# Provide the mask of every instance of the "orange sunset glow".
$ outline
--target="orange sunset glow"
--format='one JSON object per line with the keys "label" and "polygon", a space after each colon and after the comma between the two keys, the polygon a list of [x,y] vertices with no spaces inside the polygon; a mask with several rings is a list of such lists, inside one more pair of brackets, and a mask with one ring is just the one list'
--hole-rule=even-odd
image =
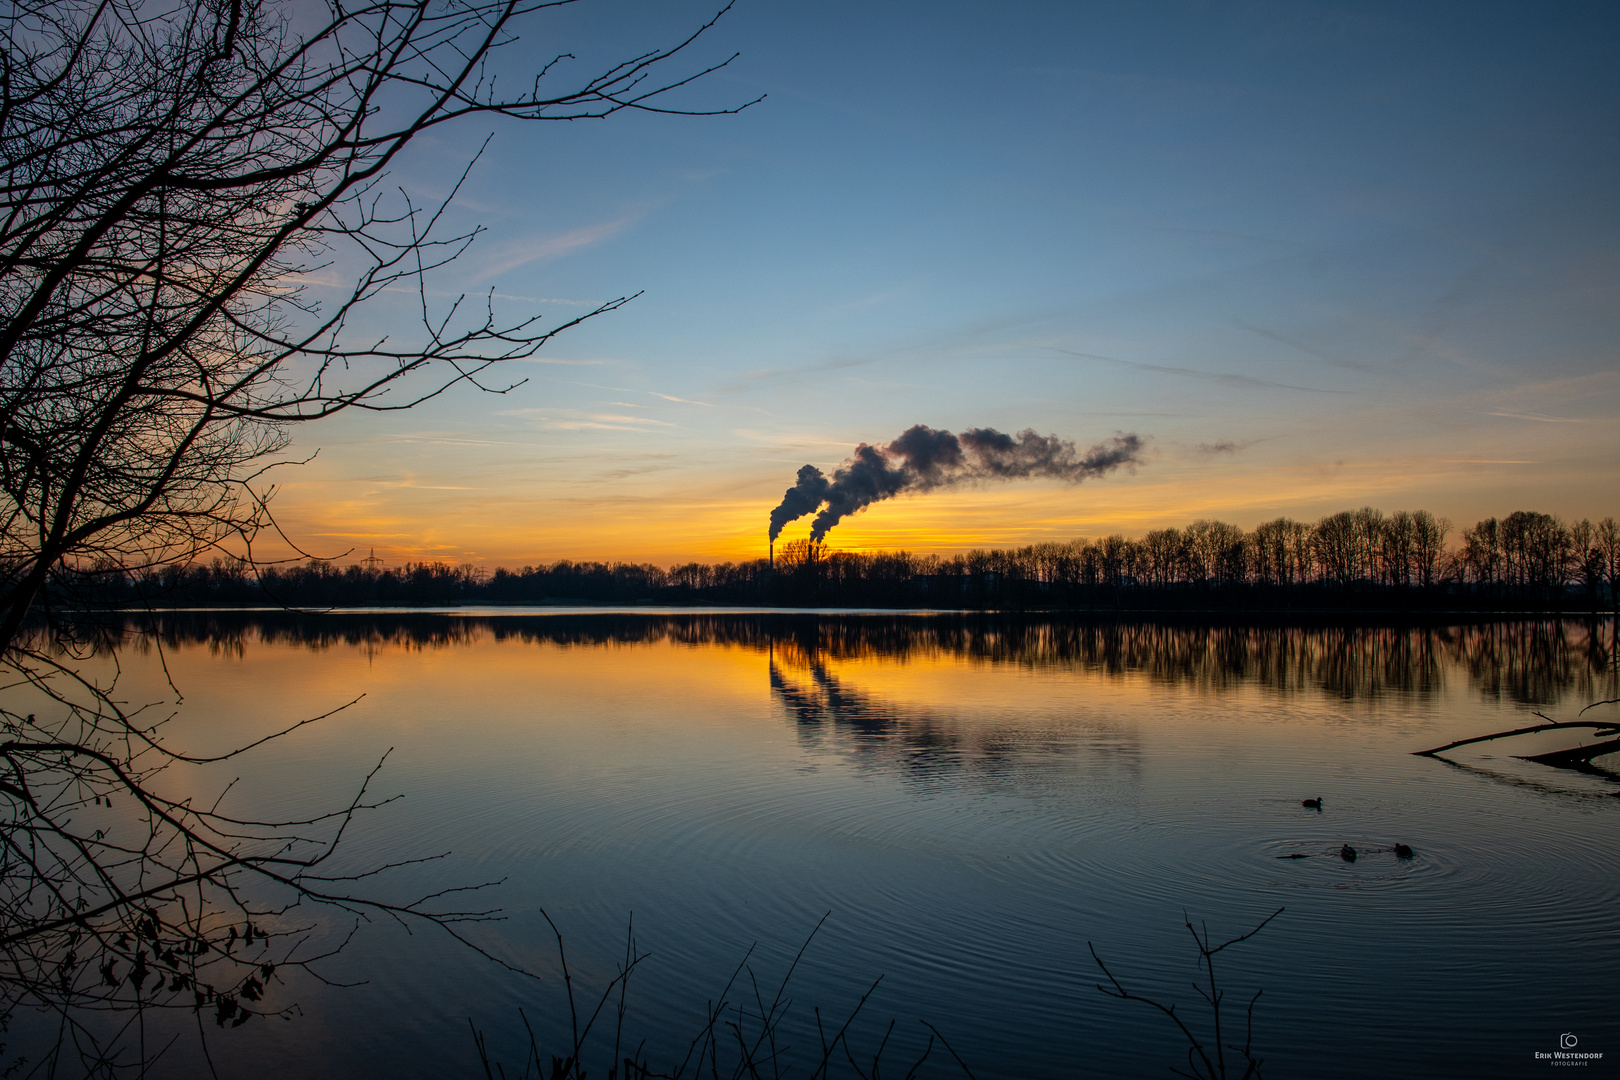
{"label": "orange sunset glow", "polygon": [[[1610,512],[1603,498],[1606,463],[1595,459],[1617,436],[1599,427],[1520,424],[1519,440],[1489,455],[1364,453],[1348,460],[1323,461],[1298,432],[1286,440],[1212,458],[1158,442],[1140,467],[1072,486],[1048,481],[995,483],[902,496],[876,504],[841,523],[828,539],[839,550],[941,554],[1177,527],[1199,518],[1227,520],[1246,528],[1282,515],[1309,521],[1346,508],[1427,509],[1461,526],[1515,509],[1532,508],[1576,518]],[[691,465],[674,458],[649,481],[598,466],[584,478],[561,481],[543,465],[467,464],[459,456],[420,452],[414,442],[380,437],[280,473],[284,486],[273,504],[280,524],[306,553],[350,563],[372,552],[391,563],[425,560],[516,567],[568,559],[670,563],[760,559],[766,552],[766,516],[793,475],[791,447],[773,447],[752,464],[703,468],[704,452]],[[841,461],[821,448],[804,448],[804,461],[820,461],[829,472]],[[272,539],[259,552],[270,559],[294,554]],[[807,536],[806,520],[787,526],[784,541]],[[461,407],[474,410],[486,400],[472,394]]]}

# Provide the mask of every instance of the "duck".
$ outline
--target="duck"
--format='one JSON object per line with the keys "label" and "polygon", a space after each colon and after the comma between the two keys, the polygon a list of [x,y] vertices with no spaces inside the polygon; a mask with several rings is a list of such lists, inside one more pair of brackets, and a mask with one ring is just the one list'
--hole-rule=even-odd
{"label": "duck", "polygon": [[1354,862],[1357,857],[1356,849],[1347,844],[1341,847],[1340,855],[1343,860],[1349,862]]}
{"label": "duck", "polygon": [[1320,811],[1322,807],[1323,800],[1319,797],[1302,800],[1302,807],[1313,809]]}
{"label": "duck", "polygon": [[1411,858],[1414,854],[1413,849],[1409,846],[1403,843],[1397,842],[1394,846],[1394,853],[1399,858]]}

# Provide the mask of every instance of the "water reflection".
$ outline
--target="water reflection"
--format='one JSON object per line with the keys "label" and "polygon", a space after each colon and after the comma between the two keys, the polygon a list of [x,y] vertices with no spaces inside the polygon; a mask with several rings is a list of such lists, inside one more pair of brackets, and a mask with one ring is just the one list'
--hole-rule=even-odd
{"label": "water reflection", "polygon": [[989,724],[964,724],[960,716],[916,704],[899,705],[851,686],[829,670],[827,654],[807,651],[792,641],[773,645],[769,662],[771,693],[797,725],[801,744],[807,748],[846,749],[860,762],[894,773],[908,781],[919,783],[961,778],[994,790],[1016,788],[1028,794],[1042,787],[1045,777],[1084,772],[1095,778],[1120,769],[1125,783],[1140,775],[1143,750],[1131,730],[1102,730],[1095,724],[1076,724],[1084,738],[1077,741],[1074,730],[1046,730],[1034,717],[1020,716]]}
{"label": "water reflection", "polygon": [[[1439,693],[1451,672],[1464,672],[1471,686],[1488,699],[1539,706],[1620,696],[1614,621],[1547,620],[1435,626],[1279,626],[1012,619],[947,616],[752,614],[675,614],[497,615],[172,612],[127,619],[122,630],[141,644],[204,644],[218,655],[241,657],[254,642],[309,648],[437,649],[511,640],[567,647],[667,643],[692,646],[735,646],[771,653],[782,649],[815,661],[873,659],[899,663],[945,657],[1047,670],[1071,670],[1111,676],[1144,676],[1167,687],[1215,693],[1247,684],[1284,692],[1314,692],[1351,702],[1394,694],[1422,699]],[[858,727],[876,714],[828,681],[824,667],[814,679],[826,707],[835,701],[842,721]],[[801,707],[785,688],[779,691],[791,708]]]}
{"label": "water reflection", "polygon": [[[1568,787],[1545,782],[1533,775],[1523,775],[1443,757],[1431,759],[1456,771],[1543,796],[1585,804],[1609,803],[1620,796],[1620,791]],[[1577,771],[1612,779],[1613,775],[1600,763],[1587,766]]]}
{"label": "water reflection", "polygon": [[[614,956],[628,909],[669,959],[645,1027],[654,1041],[690,1036],[683,1003],[707,1001],[750,940],[779,943],[830,909],[827,981],[806,988],[806,1002],[883,971],[894,1008],[939,1021],[981,1076],[1067,1075],[1082,1058],[1101,1076],[1139,1076],[1157,1022],[1100,1006],[1087,941],[1099,940],[1153,978],[1186,970],[1178,921],[1185,909],[1231,926],[1286,903],[1289,913],[1244,960],[1246,977],[1266,989],[1265,1041],[1290,1076],[1494,1075],[1551,1031],[1592,1030],[1612,1011],[1619,815],[1610,782],[1516,762],[1506,749],[1460,762],[1414,758],[1409,751],[1489,729],[1527,705],[1553,713],[1617,694],[1613,625],[1547,621],[1451,626],[1210,625],[883,615],[716,614],[244,614],[186,612],[120,622],[131,699],[173,670],[198,738],[226,739],[367,694],[349,717],[266,749],[251,781],[268,801],[344,787],[377,747],[397,746],[390,781],[409,794],[360,858],[380,863],[453,848],[470,881],[508,877],[502,955],[548,955],[554,943],[529,903],[564,912],[584,955]],[[258,1060],[296,1060],[308,1076],[456,1072],[455,1023],[499,1024],[502,994],[527,1003],[535,992],[433,955],[364,938],[351,962],[373,989],[307,1002],[310,1024],[243,1028]],[[567,1009],[535,1007],[544,1047],[567,1037]],[[1351,1057],[1323,1052],[1344,1032],[1380,1031]],[[342,1037],[323,1046],[305,1033],[324,1016],[343,1016]],[[402,1036],[398,1018],[438,1024],[432,1039]],[[1301,808],[1307,795],[1326,795],[1326,813]],[[1363,851],[1353,865],[1335,855],[1346,842]],[[1413,861],[1394,857],[1395,839],[1417,848]],[[424,892],[444,882],[423,869]]]}

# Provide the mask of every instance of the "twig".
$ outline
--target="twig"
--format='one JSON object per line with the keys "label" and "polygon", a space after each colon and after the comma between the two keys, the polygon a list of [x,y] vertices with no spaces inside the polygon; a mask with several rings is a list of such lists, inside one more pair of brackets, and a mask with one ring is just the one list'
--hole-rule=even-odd
{"label": "twig", "polygon": [[[1227,1047],[1221,1036],[1221,1006],[1223,994],[1218,987],[1213,960],[1214,956],[1229,947],[1253,937],[1286,909],[1280,907],[1251,930],[1213,947],[1206,924],[1202,937],[1189,918],[1183,918],[1198,947],[1200,964],[1206,968],[1208,979],[1208,992],[1194,983],[1194,989],[1211,1009],[1216,1056],[1212,1060],[1204,1045],[1178,1014],[1174,1005],[1167,1006],[1154,999],[1128,991],[1106,966],[1089,941],[1088,948],[1098,966],[1109,980],[1112,989],[1097,983],[1097,989],[1108,996],[1143,1002],[1159,1010],[1175,1024],[1187,1041],[1190,1073],[1172,1067],[1172,1072],[1198,1080],[1226,1080],[1228,1073],[1224,1052]],[[1256,1077],[1263,1060],[1252,1054],[1253,1009],[1260,995],[1258,991],[1248,1005],[1246,1039],[1242,1047],[1229,1047],[1242,1052],[1246,1065],[1243,1077]]]}
{"label": "twig", "polygon": [[[1433,757],[1451,749],[1470,744],[1549,730],[1576,728],[1609,729],[1599,733],[1603,736],[1620,733],[1620,726],[1612,722],[1605,723],[1577,721],[1569,722],[1552,722],[1458,740],[1438,747],[1413,753],[1413,756],[1424,756]],[[1606,704],[1611,702],[1600,702],[1594,704]]]}

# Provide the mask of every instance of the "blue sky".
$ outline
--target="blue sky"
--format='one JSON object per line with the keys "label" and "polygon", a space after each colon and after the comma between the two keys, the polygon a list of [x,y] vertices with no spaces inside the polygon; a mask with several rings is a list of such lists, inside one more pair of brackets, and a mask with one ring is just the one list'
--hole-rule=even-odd
{"label": "blue sky", "polygon": [[[506,396],[459,392],[406,414],[349,418],[302,434],[318,461],[286,476],[278,512],[297,538],[324,555],[358,544],[388,556],[513,564],[584,557],[674,560],[750,557],[762,544],[765,517],[803,462],[833,468],[858,441],[887,441],[907,426],[1034,428],[1088,444],[1122,429],[1152,437],[1143,466],[1073,488],[1042,482],[941,492],[874,506],[832,534],[838,546],[947,550],[1140,530],[1214,516],[1248,527],[1280,514],[1309,519],[1346,507],[1427,508],[1461,523],[1526,507],[1574,517],[1614,514],[1620,399],[1620,10],[1611,5],[790,3],[741,0],[695,48],[688,65],[741,56],[670,101],[696,109],[767,98],[736,117],[629,115],[570,125],[501,124],[455,205],[454,223],[489,230],[435,285],[448,292],[494,290],[506,314],[566,319],[588,304],[640,291],[633,304],[555,339]],[[713,14],[705,5],[600,0],[530,24],[501,60],[511,73],[570,51],[580,70],[674,40]],[[442,193],[490,129],[466,125],[417,145],[392,178],[415,195]]]}

